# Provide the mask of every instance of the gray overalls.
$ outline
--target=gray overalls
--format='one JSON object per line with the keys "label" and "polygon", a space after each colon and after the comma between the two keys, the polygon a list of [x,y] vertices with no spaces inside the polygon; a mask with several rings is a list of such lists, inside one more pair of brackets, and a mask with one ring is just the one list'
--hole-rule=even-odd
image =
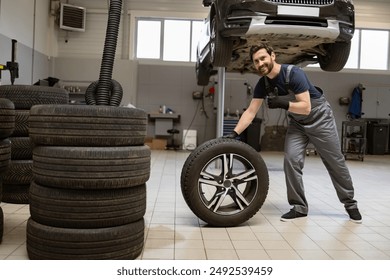
{"label": "gray overalls", "polygon": [[354,190],[352,180],[343,155],[341,151],[340,142],[332,110],[328,102],[323,95],[319,99],[311,99],[312,110],[309,115],[301,115],[288,112],[289,122],[285,140],[285,152],[284,167],[287,189],[287,193],[289,204],[292,205],[294,210],[300,213],[308,214],[308,204],[305,197],[304,188],[302,177],[302,171],[304,164],[306,148],[309,142],[313,144],[321,158],[325,166],[328,171],[340,202],[343,203],[346,209],[350,209],[357,208],[357,203],[354,199]]}
{"label": "gray overalls", "polygon": [[[354,189],[351,177],[341,150],[340,142],[332,110],[323,93],[320,98],[315,99],[311,97],[311,111],[309,115],[302,115],[288,112],[289,120],[285,141],[285,148],[284,168],[287,190],[287,195],[289,203],[295,211],[304,214],[308,214],[308,204],[305,197],[303,181],[302,178],[307,145],[311,142],[320,156],[330,176],[340,202],[343,203],[346,209],[350,209],[357,208],[357,202],[354,198]],[[278,96],[289,101],[295,100],[295,94],[289,89],[290,72],[293,65],[288,65],[286,77],[286,89],[289,94],[284,96]],[[273,94],[278,94],[273,92],[266,78],[265,81],[267,94],[271,99]]]}

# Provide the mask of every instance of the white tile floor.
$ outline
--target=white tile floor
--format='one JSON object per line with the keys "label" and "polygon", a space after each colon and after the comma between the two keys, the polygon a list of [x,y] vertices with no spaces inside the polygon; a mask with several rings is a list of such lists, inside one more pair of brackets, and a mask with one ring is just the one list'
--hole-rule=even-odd
{"label": "white tile floor", "polygon": [[[279,260],[327,260],[331,259],[344,260],[362,259],[367,260],[390,260],[390,155],[380,156],[366,155],[363,162],[352,160],[347,160],[355,185],[356,195],[363,218],[363,224],[355,224],[349,221],[342,204],[338,200],[327,173],[319,157],[314,155],[307,156],[304,176],[307,196],[310,206],[310,211],[308,217],[299,221],[286,223],[279,220],[281,215],[290,209],[287,202],[282,165],[282,153],[272,152],[260,152],[270,171],[270,188],[268,196],[261,210],[251,219],[240,227],[226,228],[209,228],[191,212],[183,200],[180,187],[181,168],[189,153],[184,151],[160,151],[152,150],[151,177],[147,184],[147,212],[145,216],[146,225],[144,250],[138,259],[162,259],[166,260],[183,259],[216,259],[243,260],[250,259]],[[1,203],[5,218],[3,241],[0,245],[0,259],[27,260],[25,227],[29,212],[28,205],[22,205]]]}

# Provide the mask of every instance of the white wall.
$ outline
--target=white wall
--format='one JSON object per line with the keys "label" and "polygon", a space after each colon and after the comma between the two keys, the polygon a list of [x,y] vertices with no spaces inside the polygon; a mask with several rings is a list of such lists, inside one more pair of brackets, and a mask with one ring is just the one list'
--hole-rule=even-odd
{"label": "white wall", "polygon": [[[31,84],[48,76],[50,71],[50,63],[49,59],[51,54],[53,35],[50,31],[51,22],[49,12],[49,6],[50,0],[0,0],[0,63],[4,64],[11,59],[11,39],[17,40],[17,47],[16,60],[19,64],[19,78],[14,82],[18,84]],[[10,84],[9,73],[4,70],[2,77],[2,84]]]}

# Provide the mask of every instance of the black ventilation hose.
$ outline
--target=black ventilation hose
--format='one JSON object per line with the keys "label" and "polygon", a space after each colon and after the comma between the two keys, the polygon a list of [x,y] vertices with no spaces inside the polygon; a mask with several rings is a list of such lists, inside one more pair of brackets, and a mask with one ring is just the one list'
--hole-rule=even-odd
{"label": "black ventilation hose", "polygon": [[86,90],[85,96],[86,104],[91,105],[101,105],[118,106],[120,105],[122,97],[123,97],[123,91],[122,87],[120,83],[113,79],[112,78],[110,85],[110,89],[108,93],[107,92],[108,99],[108,103],[106,104],[97,104],[97,93],[99,82],[100,81],[96,81],[90,84]]}
{"label": "black ventilation hose", "polygon": [[121,102],[123,93],[122,88],[118,83],[112,80],[112,73],[116,50],[122,9],[122,0],[110,0],[110,4],[107,28],[102,60],[100,72],[99,81],[91,84],[87,89],[85,98],[88,105],[102,105],[119,106]]}

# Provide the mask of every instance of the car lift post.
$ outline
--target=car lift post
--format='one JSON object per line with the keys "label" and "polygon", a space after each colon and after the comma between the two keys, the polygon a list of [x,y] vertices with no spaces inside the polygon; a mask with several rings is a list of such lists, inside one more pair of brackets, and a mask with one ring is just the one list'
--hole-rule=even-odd
{"label": "car lift post", "polygon": [[218,98],[217,119],[217,129],[216,136],[219,137],[223,136],[223,129],[224,113],[224,109],[225,89],[225,78],[226,76],[224,67],[219,67],[218,70]]}

